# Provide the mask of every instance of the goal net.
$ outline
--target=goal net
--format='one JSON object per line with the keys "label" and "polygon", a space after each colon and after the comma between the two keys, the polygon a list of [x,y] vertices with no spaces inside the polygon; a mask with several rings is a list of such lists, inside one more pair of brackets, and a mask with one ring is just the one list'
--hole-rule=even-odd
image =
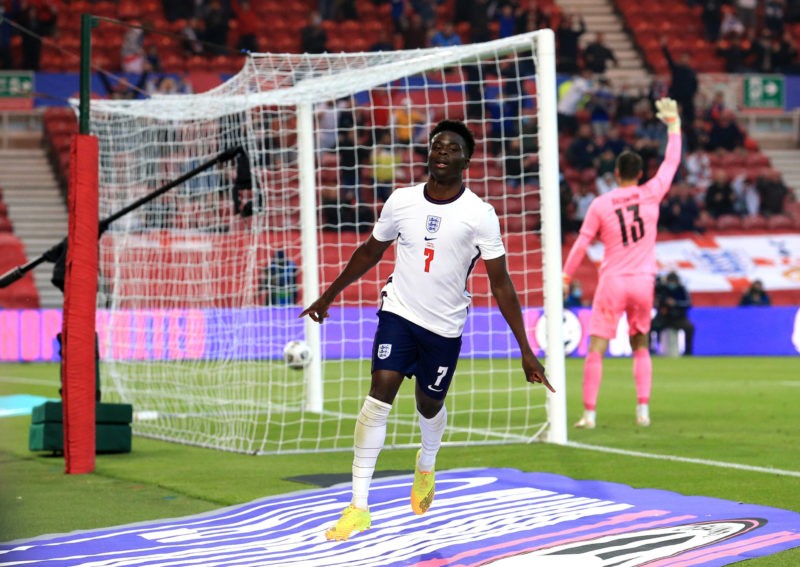
{"label": "goal net", "polygon": [[[380,264],[339,296],[323,326],[297,316],[336,277],[372,225],[391,190],[426,180],[427,133],[441,118],[463,119],[476,135],[477,147],[467,174],[468,187],[494,205],[501,220],[509,269],[518,290],[532,345],[539,350],[552,343],[545,363],[559,394],[547,398],[543,387],[527,385],[518,360],[518,347],[494,303],[480,262],[467,284],[474,300],[464,335],[462,355],[447,402],[449,422],[445,443],[504,443],[536,440],[565,441],[561,296],[561,272],[553,37],[546,30],[480,44],[410,51],[326,54],[252,54],[239,74],[206,94],[157,96],[143,101],[92,100],[90,125],[100,144],[100,213],[102,219],[231,148],[242,147],[239,158],[208,169],[111,224],[100,240],[99,329],[103,400],[133,403],[135,434],[195,445],[253,454],[351,449],[354,421],[369,387],[370,355],[380,291],[393,267],[393,247]],[[412,384],[403,386],[390,416],[387,445],[408,446],[419,442]],[[284,361],[286,343],[303,340],[311,351],[311,362],[299,370]]]}

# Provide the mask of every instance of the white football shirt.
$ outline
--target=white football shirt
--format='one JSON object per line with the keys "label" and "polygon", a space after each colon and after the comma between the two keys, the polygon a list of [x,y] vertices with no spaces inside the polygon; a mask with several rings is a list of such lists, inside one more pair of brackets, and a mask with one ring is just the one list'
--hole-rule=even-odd
{"label": "white football shirt", "polygon": [[372,235],[377,240],[384,242],[396,240],[396,257],[394,271],[382,291],[382,309],[397,314],[422,327],[443,337],[457,337],[462,334],[471,297],[466,287],[467,279],[479,257],[488,260],[503,256],[505,251],[500,232],[499,220],[493,207],[482,200],[468,188],[464,187],[458,196],[448,201],[435,201],[426,195],[424,190],[426,183],[414,186],[396,189],[385,203]]}

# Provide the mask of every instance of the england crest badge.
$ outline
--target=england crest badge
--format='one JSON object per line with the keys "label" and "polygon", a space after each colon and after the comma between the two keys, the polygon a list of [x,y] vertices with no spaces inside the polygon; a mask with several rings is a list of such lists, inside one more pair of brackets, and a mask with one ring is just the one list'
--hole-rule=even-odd
{"label": "england crest badge", "polygon": [[426,228],[429,233],[434,233],[438,231],[440,227],[441,223],[441,217],[432,215],[428,215],[426,222]]}
{"label": "england crest badge", "polygon": [[379,344],[377,351],[377,357],[380,359],[385,359],[389,357],[391,352],[392,344]]}

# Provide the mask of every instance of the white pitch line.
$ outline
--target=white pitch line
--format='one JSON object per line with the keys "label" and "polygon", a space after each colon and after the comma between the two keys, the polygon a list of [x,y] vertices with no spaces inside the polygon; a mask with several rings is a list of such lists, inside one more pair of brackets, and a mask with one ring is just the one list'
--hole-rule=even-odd
{"label": "white pitch line", "polygon": [[576,448],[616,454],[622,455],[688,463],[725,468],[785,476],[796,477],[800,478],[800,472],[796,471],[791,471],[766,467],[762,467],[702,459],[647,453],[573,442],[567,442],[566,446]]}

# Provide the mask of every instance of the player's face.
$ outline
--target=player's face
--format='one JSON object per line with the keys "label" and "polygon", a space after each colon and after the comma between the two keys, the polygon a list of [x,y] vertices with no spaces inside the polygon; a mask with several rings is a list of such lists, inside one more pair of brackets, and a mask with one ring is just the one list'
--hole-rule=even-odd
{"label": "player's face", "polygon": [[431,142],[428,160],[428,168],[431,176],[438,180],[444,180],[456,177],[460,178],[463,170],[467,168],[469,161],[466,156],[464,139],[454,132],[444,131],[435,135]]}

